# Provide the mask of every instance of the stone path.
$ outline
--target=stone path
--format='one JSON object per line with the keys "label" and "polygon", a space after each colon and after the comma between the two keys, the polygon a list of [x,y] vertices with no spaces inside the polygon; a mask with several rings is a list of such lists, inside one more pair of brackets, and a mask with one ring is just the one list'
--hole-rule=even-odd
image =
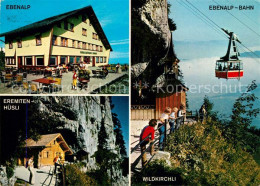
{"label": "stone path", "polygon": [[[83,89],[81,91],[78,87],[77,90],[72,90],[72,80],[73,72],[69,72],[67,73],[63,73],[62,82],[61,80],[62,87],[62,91],[56,92],[52,94],[89,94],[94,93],[92,92],[100,87],[105,86],[114,81],[129,73],[130,72],[114,73],[109,73],[105,79],[98,78],[91,75],[90,82],[89,81],[87,90]],[[26,94],[26,92],[22,90],[22,88],[15,87],[15,88],[10,87],[6,87],[3,83],[0,83],[0,94]],[[27,81],[31,81],[37,79],[43,78],[43,75],[36,75],[28,74],[27,79]],[[97,69],[97,67],[90,67],[92,68],[88,68],[91,70]],[[38,83],[34,82],[32,82],[38,85],[40,85]]]}
{"label": "stone path", "polygon": [[[35,186],[55,186],[56,180],[56,176],[51,174],[54,167],[55,166],[45,166],[45,167],[38,169],[35,168],[34,170],[35,174]],[[29,176],[30,174],[28,169],[23,166],[20,166],[15,169],[15,177],[26,182],[29,182]]]}

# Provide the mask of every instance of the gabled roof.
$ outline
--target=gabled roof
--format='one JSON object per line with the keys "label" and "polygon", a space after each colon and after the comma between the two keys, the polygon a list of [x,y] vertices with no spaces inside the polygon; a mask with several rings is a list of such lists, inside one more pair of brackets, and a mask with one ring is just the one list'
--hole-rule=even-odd
{"label": "gabled roof", "polygon": [[56,140],[61,146],[64,151],[69,151],[71,155],[73,153],[60,133],[54,133],[56,134],[51,134],[41,135],[41,137],[38,141],[34,141],[34,140],[29,138],[29,139],[26,140],[26,147],[36,148],[39,147],[47,147],[50,143],[51,142],[54,140]]}
{"label": "gabled roof", "polygon": [[5,36],[11,36],[20,35],[20,34],[35,30],[43,29],[47,27],[51,27],[58,23],[59,22],[64,20],[70,17],[77,15],[83,14],[83,13],[88,15],[88,17],[95,28],[99,36],[105,47],[112,50],[112,48],[108,41],[108,40],[96,16],[92,7],[93,6],[89,6],[79,9],[75,10],[65,13],[55,16],[36,22],[19,28],[11,31],[0,34],[0,37]]}

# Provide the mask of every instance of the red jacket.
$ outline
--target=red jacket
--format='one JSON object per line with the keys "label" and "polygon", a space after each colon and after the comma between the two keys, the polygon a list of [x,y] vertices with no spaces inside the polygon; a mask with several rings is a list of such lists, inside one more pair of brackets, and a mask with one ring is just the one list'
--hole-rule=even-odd
{"label": "red jacket", "polygon": [[145,141],[149,141],[149,139],[154,140],[154,136],[155,132],[154,127],[148,126],[146,126],[142,131],[141,136],[140,134],[140,139],[141,141],[149,135],[151,134],[151,137],[146,139],[145,140]]}
{"label": "red jacket", "polygon": [[77,79],[77,74],[75,72],[73,75],[73,79]]}

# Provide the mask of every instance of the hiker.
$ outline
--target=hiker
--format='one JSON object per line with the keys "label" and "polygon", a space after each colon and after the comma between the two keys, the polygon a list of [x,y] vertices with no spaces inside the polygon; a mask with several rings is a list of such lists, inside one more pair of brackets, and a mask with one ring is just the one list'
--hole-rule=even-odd
{"label": "hiker", "polygon": [[203,122],[205,121],[207,112],[206,113],[205,105],[203,104],[200,109],[199,111],[200,119],[201,123],[205,123]]}
{"label": "hiker", "polygon": [[77,77],[76,70],[73,70],[73,76],[72,89],[76,90],[77,88]]}
{"label": "hiker", "polygon": [[116,66],[116,73],[119,73],[120,64],[118,63]]}
{"label": "hiker", "polygon": [[29,179],[29,183],[32,185],[34,185],[35,181],[34,166],[34,160],[33,162],[34,156],[31,156],[29,160],[28,161],[28,169],[30,173]]}
{"label": "hiker", "polygon": [[169,107],[167,107],[162,115],[161,114],[160,120],[158,126],[160,136],[159,139],[159,150],[163,150],[163,146],[164,146],[163,144],[165,136],[165,130],[167,130],[166,127],[166,125],[164,125],[167,120],[169,119],[169,115],[171,112],[171,108]]}
{"label": "hiker", "polygon": [[175,126],[176,121],[175,123],[175,121],[178,110],[178,109],[179,108],[175,107],[174,106],[173,111],[170,115],[169,118],[170,132],[170,133],[174,132]]}
{"label": "hiker", "polygon": [[54,170],[54,174],[56,174],[56,170],[59,165],[60,168],[61,164],[61,157],[60,157],[57,155],[54,159],[53,161],[55,166]]}
{"label": "hiker", "polygon": [[181,104],[179,111],[178,110],[177,114],[176,129],[179,129],[180,125],[181,125],[183,120],[184,120],[184,113],[185,115],[184,110],[184,105]]}
{"label": "hiker", "polygon": [[[140,144],[142,157],[142,167],[144,167],[147,163],[147,159],[145,149],[146,151],[146,145],[149,143],[153,143],[154,137],[155,129],[154,129],[157,124],[157,120],[156,119],[152,119],[149,121],[149,125],[144,127],[140,135],[140,142],[143,142],[141,143]],[[154,153],[154,144],[152,144],[151,148],[150,149],[150,154],[153,155]],[[146,138],[146,137],[150,135],[150,137]]]}

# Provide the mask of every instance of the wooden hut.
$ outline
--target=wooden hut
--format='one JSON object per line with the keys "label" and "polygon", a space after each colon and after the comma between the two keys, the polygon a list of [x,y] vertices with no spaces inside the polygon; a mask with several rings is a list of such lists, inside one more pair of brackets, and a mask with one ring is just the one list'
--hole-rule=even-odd
{"label": "wooden hut", "polygon": [[56,133],[54,134],[50,134],[42,135],[40,139],[37,141],[31,140],[33,139],[28,139],[26,140],[25,151],[25,156],[21,157],[18,162],[18,164],[23,165],[21,164],[25,165],[27,158],[30,158],[33,154],[34,158],[34,165],[38,167],[50,165],[54,165],[53,161],[56,156],[57,156],[61,157],[61,161],[65,161],[65,157],[73,154],[72,150],[71,150],[66,142],[60,133]]}

